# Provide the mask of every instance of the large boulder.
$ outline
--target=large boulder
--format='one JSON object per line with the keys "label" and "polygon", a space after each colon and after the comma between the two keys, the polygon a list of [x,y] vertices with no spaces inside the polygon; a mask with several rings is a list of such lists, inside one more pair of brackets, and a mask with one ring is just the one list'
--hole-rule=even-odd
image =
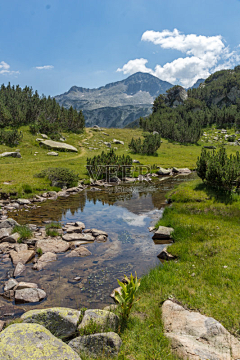
{"label": "large boulder", "polygon": [[119,317],[113,313],[109,311],[97,309],[89,309],[91,310],[86,310],[83,318],[78,328],[83,330],[87,328],[93,323],[95,324],[98,333],[99,332],[106,332],[117,331],[117,330],[119,323]]}
{"label": "large boulder", "polygon": [[171,169],[167,169],[160,167],[159,166],[159,170],[157,172],[158,175],[170,175],[171,171]]}
{"label": "large boulder", "polygon": [[167,299],[162,306],[162,315],[165,335],[171,340],[172,351],[180,358],[188,360],[197,360],[204,359],[215,360],[219,359],[230,360],[235,360],[240,359],[240,342],[225,329],[219,322],[212,318],[204,316],[197,312],[192,312],[185,309],[181,306]]}
{"label": "large boulder", "polygon": [[122,341],[117,333],[111,332],[106,333],[101,333],[85,336],[81,336],[74,339],[70,341],[68,345],[74,350],[78,353],[89,356],[95,358],[104,357],[108,358],[109,357],[116,357],[120,349]]}
{"label": "large boulder", "polygon": [[31,310],[23,314],[21,317],[24,323],[36,323],[42,325],[47,329],[55,336],[61,338],[66,338],[72,335],[76,332],[77,328],[78,321],[81,313],[80,311],[67,308],[55,307],[56,308],[41,309]]}
{"label": "large boulder", "polygon": [[81,360],[80,358],[74,350],[66,344],[52,335],[50,331],[38,324],[23,324],[14,324],[8,327],[0,333],[0,360],[7,360],[51,360],[55,359],[60,360]]}
{"label": "large boulder", "polygon": [[5,152],[1,154],[0,153],[0,158],[3,157],[8,157],[21,158],[21,154],[18,152]]}
{"label": "large boulder", "polygon": [[47,147],[52,149],[63,150],[75,152],[78,152],[78,150],[73,146],[65,143],[53,141],[51,140],[43,140],[39,143]]}
{"label": "large boulder", "polygon": [[159,226],[159,228],[157,230],[154,234],[152,238],[154,239],[152,240],[166,240],[171,239],[171,234],[173,233],[174,229],[170,227]]}
{"label": "large boulder", "polygon": [[54,253],[58,253],[67,251],[69,248],[69,243],[60,239],[41,239],[36,242],[36,249],[41,249],[42,252],[45,253],[49,252]]}
{"label": "large boulder", "polygon": [[16,265],[19,263],[25,264],[32,259],[35,255],[35,254],[34,250],[28,250],[28,248],[26,244],[21,244],[19,245],[24,245],[27,247],[25,248],[19,246],[19,248],[15,248],[15,250],[11,250],[10,252],[10,256],[14,265]]}
{"label": "large boulder", "polygon": [[95,237],[90,234],[74,233],[68,233],[62,236],[63,240],[68,241],[79,241],[77,240],[86,241],[94,241],[95,239]]}

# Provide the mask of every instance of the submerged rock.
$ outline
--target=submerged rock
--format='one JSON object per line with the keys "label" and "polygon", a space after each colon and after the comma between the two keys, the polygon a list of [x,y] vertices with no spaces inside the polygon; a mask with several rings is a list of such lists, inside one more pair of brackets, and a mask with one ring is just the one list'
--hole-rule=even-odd
{"label": "submerged rock", "polygon": [[80,311],[67,308],[59,307],[55,307],[53,308],[37,310],[31,310],[23,314],[21,317],[24,323],[35,323],[39,324],[43,326],[50,331],[53,335],[57,337],[64,338],[68,337],[74,334],[77,329],[78,320],[81,314]]}
{"label": "submerged rock", "polygon": [[36,270],[40,271],[41,270],[45,267],[46,267],[49,262],[52,262],[57,260],[57,255],[54,253],[50,252],[46,252],[41,256],[33,266],[33,269]]}
{"label": "submerged rock", "polygon": [[162,306],[162,313],[165,335],[171,340],[172,350],[174,354],[181,358],[190,360],[203,359],[217,359],[236,360],[240,358],[240,342],[225,329],[219,322],[212,318],[204,316],[197,312],[188,311],[181,306],[167,299]]}
{"label": "submerged rock", "polygon": [[31,360],[51,360],[55,359],[60,360],[81,360],[80,358],[74,350],[66,344],[52,335],[50,331],[38,324],[14,324],[8,327],[0,333],[0,359],[3,360]]}
{"label": "submerged rock", "polygon": [[74,257],[78,256],[82,257],[87,256],[89,256],[93,254],[86,248],[82,246],[79,247],[73,250],[65,256],[68,257]]}
{"label": "submerged rock", "polygon": [[85,336],[81,336],[74,339],[70,341],[68,345],[74,350],[81,355],[85,354],[88,356],[96,358],[103,357],[116,357],[121,347],[122,341],[118,334],[111,332],[106,333],[102,333]]}

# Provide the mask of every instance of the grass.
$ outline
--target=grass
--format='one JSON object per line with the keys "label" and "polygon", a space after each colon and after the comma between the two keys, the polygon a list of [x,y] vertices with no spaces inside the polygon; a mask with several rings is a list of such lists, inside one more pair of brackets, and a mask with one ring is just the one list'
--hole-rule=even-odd
{"label": "grass", "polygon": [[22,241],[23,240],[28,239],[32,237],[32,231],[28,226],[24,225],[15,225],[13,229],[13,233],[18,233],[20,236],[19,240],[17,241],[21,243]]}
{"label": "grass", "polygon": [[53,229],[47,229],[46,231],[46,235],[52,237],[54,237],[59,236],[59,232],[57,230]]}
{"label": "grass", "polygon": [[[20,152],[23,158],[0,158],[1,169],[0,176],[0,191],[10,193],[18,192],[16,196],[26,197],[26,198],[54,189],[50,185],[50,181],[44,178],[36,178],[34,175],[49,167],[64,167],[74,171],[82,179],[88,180],[88,174],[86,170],[86,158],[99,154],[103,151],[108,151],[106,146],[99,141],[111,141],[115,138],[124,141],[124,145],[117,145],[112,147],[117,147],[116,153],[119,155],[130,154],[133,159],[137,159],[144,165],[168,167],[188,167],[191,169],[195,168],[196,161],[201,152],[202,145],[209,145],[210,140],[215,145],[222,142],[220,138],[218,142],[212,140],[217,130],[213,128],[206,130],[208,137],[202,137],[198,144],[194,145],[182,145],[177,143],[173,143],[163,139],[163,143],[158,151],[158,156],[148,156],[131,154],[128,148],[128,144],[132,137],[137,138],[142,136],[142,131],[139,129],[104,129],[104,131],[94,131],[87,128],[84,134],[63,134],[66,138],[66,142],[74,146],[78,149],[78,153],[60,152],[58,157],[52,157],[47,155],[49,150],[41,147],[36,140],[37,136],[30,134],[29,127],[25,126],[20,128],[23,134],[23,139],[20,144],[16,147]],[[13,151],[17,149],[11,148],[4,145],[0,145],[0,153],[8,151]],[[235,153],[238,147],[227,145],[228,153]],[[89,150],[88,147],[98,148],[98,150]],[[104,135],[103,132],[109,133],[109,136]]]}
{"label": "grass", "polygon": [[58,228],[59,229],[63,228],[61,227],[63,226],[59,223],[55,222],[52,222],[50,223],[45,226],[46,234],[48,236],[54,237],[59,236]]}
{"label": "grass", "polygon": [[216,319],[231,333],[240,339],[240,309],[239,305],[240,299],[239,281],[240,275],[240,250],[239,229],[240,207],[240,196],[236,194],[231,195],[227,193],[219,192],[212,188],[207,188],[199,179],[183,183],[167,195],[173,202],[171,207],[166,208],[163,217],[156,225],[170,226],[174,228],[173,238],[176,242],[168,248],[168,252],[177,257],[175,261],[165,262],[163,266],[155,267],[145,276],[141,280],[141,285],[139,291],[140,300],[134,307],[126,327],[120,335],[123,341],[118,360],[153,360],[175,359],[170,350],[170,345],[163,333],[163,327],[161,319],[161,305],[167,298],[175,298],[190,309]]}

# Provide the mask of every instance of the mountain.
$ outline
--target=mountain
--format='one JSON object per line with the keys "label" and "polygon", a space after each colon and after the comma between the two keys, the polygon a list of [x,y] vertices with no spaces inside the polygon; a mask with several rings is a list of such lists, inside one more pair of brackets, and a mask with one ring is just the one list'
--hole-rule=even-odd
{"label": "mountain", "polygon": [[189,89],[198,88],[201,83],[204,83],[205,79],[198,79],[195,84],[187,89],[188,90]]}
{"label": "mountain", "polygon": [[173,86],[173,85],[150,74],[138,72],[121,81],[111,83],[96,89],[91,89],[74,86],[67,92],[61,95],[55,96],[57,102],[67,108],[72,106],[78,110],[82,110],[86,121],[86,126],[91,126],[96,124],[103,127],[123,127],[140,117],[144,117],[150,114],[152,110],[152,103],[157,96],[164,93]]}

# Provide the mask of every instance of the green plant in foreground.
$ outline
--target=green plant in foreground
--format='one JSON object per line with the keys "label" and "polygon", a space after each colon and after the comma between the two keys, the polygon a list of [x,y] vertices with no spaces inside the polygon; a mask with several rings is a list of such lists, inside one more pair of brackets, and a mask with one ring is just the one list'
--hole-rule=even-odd
{"label": "green plant in foreground", "polygon": [[28,239],[32,237],[32,231],[28,226],[24,225],[15,225],[13,229],[13,233],[18,233],[20,235],[20,239],[19,239],[20,241],[26,239]]}
{"label": "green plant in foreground", "polygon": [[47,236],[49,236],[54,237],[59,236],[59,232],[57,230],[53,229],[47,229],[46,232]]}
{"label": "green plant in foreground", "polygon": [[121,312],[122,318],[126,320],[129,316],[130,313],[133,306],[139,299],[136,299],[136,294],[139,288],[140,284],[140,279],[137,278],[137,275],[135,271],[135,277],[133,277],[132,273],[129,279],[126,275],[124,275],[124,279],[126,283],[126,284],[117,279],[118,283],[121,287],[121,293],[120,293],[116,291],[115,294],[115,299],[119,304],[121,308]]}

